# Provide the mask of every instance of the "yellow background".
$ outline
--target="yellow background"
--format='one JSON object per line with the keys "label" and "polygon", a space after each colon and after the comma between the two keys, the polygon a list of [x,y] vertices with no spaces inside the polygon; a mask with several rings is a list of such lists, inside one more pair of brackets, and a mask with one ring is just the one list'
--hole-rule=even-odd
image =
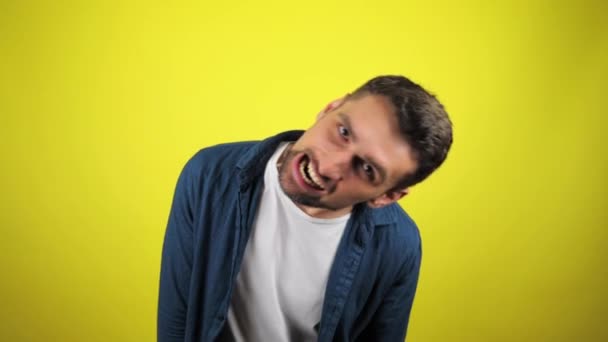
{"label": "yellow background", "polygon": [[608,155],[602,134],[607,124],[608,35],[607,6],[604,1],[512,1],[501,4],[485,1],[310,1],[306,2],[264,1],[5,1],[0,2],[0,188],[0,341],[154,341],[161,244],[176,180],[184,162],[200,148],[221,142],[263,138],[283,130],[310,127],[317,112],[331,101],[379,74],[405,74],[437,94],[450,113],[455,127],[455,144],[445,165],[401,202],[421,227],[424,245],[423,269],[410,323],[408,341],[608,341],[607,193]]}

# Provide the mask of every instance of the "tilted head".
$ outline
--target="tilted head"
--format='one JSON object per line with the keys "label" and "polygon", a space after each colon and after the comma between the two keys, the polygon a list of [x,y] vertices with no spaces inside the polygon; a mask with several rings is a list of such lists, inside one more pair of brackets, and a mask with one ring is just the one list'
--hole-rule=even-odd
{"label": "tilted head", "polygon": [[354,204],[366,202],[372,207],[380,207],[394,202],[408,193],[409,187],[425,179],[445,160],[452,141],[451,123],[443,107],[435,98],[421,87],[402,76],[380,76],[369,81],[352,93],[332,102],[318,115],[317,120],[283,155],[279,170],[281,187],[292,200],[311,215],[322,217],[333,217],[349,212]]}
{"label": "tilted head", "polygon": [[453,141],[452,132],[452,124],[442,104],[431,94],[417,84],[402,76],[380,76],[370,80],[353,92],[349,97],[355,98],[371,94],[382,95],[390,99],[399,123],[399,128],[402,136],[414,150],[418,166],[415,172],[404,176],[395,187],[405,188],[420,182],[426,178],[444,162]]}

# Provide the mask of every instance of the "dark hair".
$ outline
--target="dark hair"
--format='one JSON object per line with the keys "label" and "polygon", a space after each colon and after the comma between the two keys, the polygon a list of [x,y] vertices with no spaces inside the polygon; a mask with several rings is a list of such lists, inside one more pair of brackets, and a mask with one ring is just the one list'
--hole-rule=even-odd
{"label": "dark hair", "polygon": [[350,95],[355,98],[368,94],[384,95],[389,98],[395,108],[401,134],[406,141],[414,149],[414,157],[418,164],[416,172],[405,175],[393,189],[405,188],[420,182],[426,178],[443,163],[452,143],[452,124],[443,106],[435,97],[420,86],[403,76],[386,75],[373,78],[357,89]]}

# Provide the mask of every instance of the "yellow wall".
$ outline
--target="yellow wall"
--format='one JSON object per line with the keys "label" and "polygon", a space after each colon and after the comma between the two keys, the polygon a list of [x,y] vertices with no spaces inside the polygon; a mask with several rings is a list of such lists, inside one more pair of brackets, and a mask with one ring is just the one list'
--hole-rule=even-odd
{"label": "yellow wall", "polygon": [[420,225],[424,242],[423,269],[409,329],[409,341],[608,341],[607,192],[608,156],[601,135],[607,121],[608,38],[607,5],[602,1],[514,1],[499,5],[484,1],[313,1],[304,2],[188,1],[3,1],[0,5],[0,233],[0,341],[154,341],[161,244],[175,182],[183,164],[199,148],[220,142],[262,138],[285,129],[308,127],[322,106],[377,74],[404,73],[436,93],[449,110],[455,125],[455,144],[445,166],[401,202]]}

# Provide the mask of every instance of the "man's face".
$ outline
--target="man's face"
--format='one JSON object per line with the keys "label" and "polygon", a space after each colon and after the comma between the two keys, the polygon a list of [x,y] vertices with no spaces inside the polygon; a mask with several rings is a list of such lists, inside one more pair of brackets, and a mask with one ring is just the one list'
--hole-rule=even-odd
{"label": "man's face", "polygon": [[285,193],[299,206],[304,209],[323,209],[330,213],[322,216],[336,216],[349,212],[354,204],[367,202],[372,206],[377,207],[392,203],[408,192],[405,188],[400,191],[390,191],[402,177],[415,171],[416,163],[411,148],[399,133],[398,122],[392,105],[386,97],[379,95],[364,95],[357,98],[336,101],[333,108],[329,107],[319,115],[317,122],[302,135],[284,154],[279,169],[280,183]]}

